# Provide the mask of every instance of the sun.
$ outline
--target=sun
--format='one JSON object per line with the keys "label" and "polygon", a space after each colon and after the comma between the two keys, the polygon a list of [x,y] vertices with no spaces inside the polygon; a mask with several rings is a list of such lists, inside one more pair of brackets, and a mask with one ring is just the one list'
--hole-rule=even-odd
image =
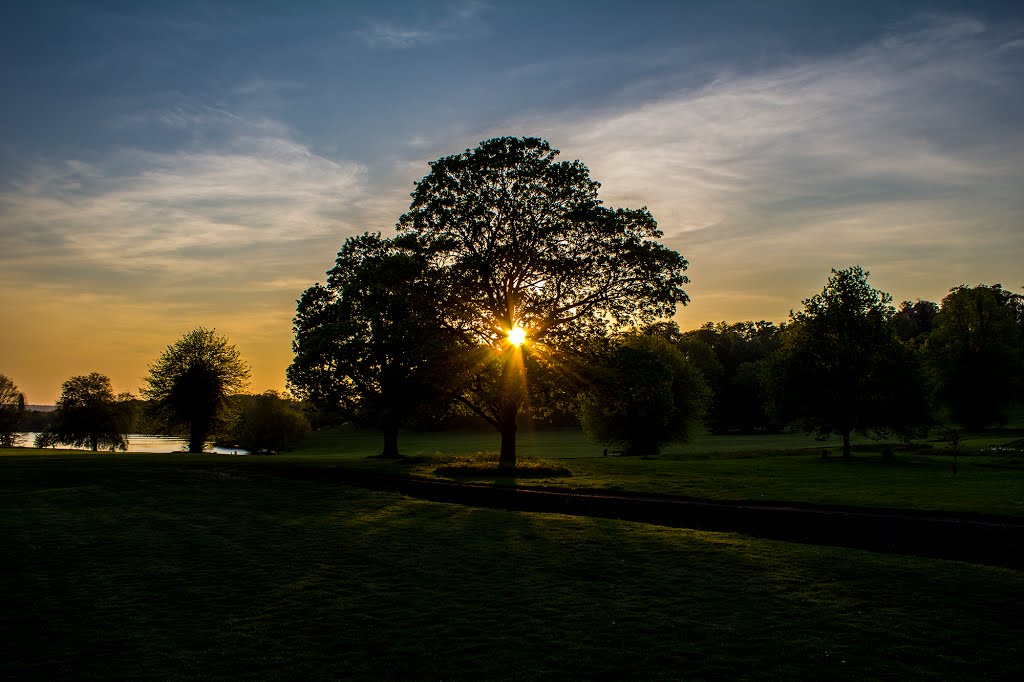
{"label": "sun", "polygon": [[508,330],[507,337],[509,343],[515,346],[521,346],[526,340],[526,330],[516,324],[512,329]]}

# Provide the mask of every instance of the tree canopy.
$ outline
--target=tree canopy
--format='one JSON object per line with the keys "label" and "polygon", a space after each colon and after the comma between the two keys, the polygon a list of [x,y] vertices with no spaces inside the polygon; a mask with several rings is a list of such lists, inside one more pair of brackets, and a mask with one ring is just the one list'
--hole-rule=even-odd
{"label": "tree canopy", "polygon": [[225,338],[210,330],[200,327],[188,333],[169,346],[151,366],[141,395],[150,401],[149,409],[152,417],[157,424],[171,431],[187,434],[189,442],[189,452],[202,452],[210,437],[229,423],[231,410],[231,397],[245,388],[249,377],[249,367],[242,361],[239,351]]}
{"label": "tree canopy", "polygon": [[976,287],[957,286],[943,299],[941,309],[934,321],[934,327],[925,344],[925,351],[932,369],[938,397],[949,409],[953,420],[972,430],[980,429],[988,424],[1006,421],[1006,407],[1019,390],[1022,370],[1021,335],[1012,301],[998,285],[991,287],[981,285]]}
{"label": "tree canopy", "polygon": [[0,374],[0,446],[9,447],[15,445],[15,433],[18,429],[19,423],[25,410],[25,396],[11,379],[5,375]]}
{"label": "tree canopy", "polygon": [[[647,209],[610,209],[598,199],[598,184],[581,161],[555,161],[558,151],[539,138],[504,137],[487,140],[474,149],[431,162],[431,172],[417,183],[409,211],[398,220],[399,233],[413,236],[441,276],[440,305],[446,326],[456,331],[467,349],[479,348],[481,361],[477,391],[467,390],[460,399],[499,430],[502,438],[500,461],[503,466],[514,466],[516,418],[526,398],[525,383],[530,363],[523,358],[533,354],[540,363],[561,353],[577,352],[589,338],[606,335],[612,327],[637,327],[674,314],[677,305],[689,301],[685,292],[687,260],[656,240],[663,235]],[[509,344],[507,333],[518,327],[526,332],[525,344]]]}
{"label": "tree canopy", "polygon": [[671,343],[660,337],[633,333],[619,336],[603,344],[604,348],[593,353],[592,358],[590,389],[582,398],[581,421],[585,431],[594,441],[622,447],[626,455],[656,455],[662,445],[674,442],[685,442],[692,438],[710,403],[711,393],[698,369]]}
{"label": "tree canopy", "polygon": [[[779,429],[779,425],[767,408],[767,390],[771,380],[768,374],[767,358],[781,346],[781,328],[773,322],[759,321],[709,323],[681,335],[680,348],[694,359],[714,392],[714,398],[709,417],[709,426],[717,433],[766,431]],[[713,352],[714,363],[703,357],[706,353],[701,346],[709,347]]]}
{"label": "tree canopy", "polygon": [[922,374],[913,353],[898,341],[891,321],[895,314],[890,295],[873,288],[866,282],[869,274],[858,266],[838,271],[834,269],[822,292],[804,301],[804,310],[792,314],[783,335],[783,346],[775,357],[776,375],[773,382],[777,388],[776,401],[783,414],[822,436],[835,432],[843,437],[843,457],[850,457],[850,435],[854,430],[869,433],[890,430],[908,434],[929,420]]}
{"label": "tree canopy", "polygon": [[317,284],[302,294],[294,321],[293,360],[287,371],[289,385],[294,393],[322,409],[333,409],[358,425],[383,429],[385,436],[383,456],[398,456],[398,430],[424,407],[439,400],[458,360],[436,303],[437,296],[425,256],[421,252],[375,233],[366,233],[344,241],[325,286]]}
{"label": "tree canopy", "polygon": [[939,311],[939,305],[933,302],[917,299],[916,302],[903,301],[894,318],[895,329],[898,337],[905,342],[918,339],[927,335],[932,330],[933,322]]}
{"label": "tree canopy", "polygon": [[74,376],[64,382],[56,406],[56,417],[54,423],[37,438],[37,447],[61,443],[78,447],[87,447],[95,452],[99,449],[127,450],[128,436],[133,422],[132,396],[128,394],[115,395],[110,378],[96,371],[86,375]]}

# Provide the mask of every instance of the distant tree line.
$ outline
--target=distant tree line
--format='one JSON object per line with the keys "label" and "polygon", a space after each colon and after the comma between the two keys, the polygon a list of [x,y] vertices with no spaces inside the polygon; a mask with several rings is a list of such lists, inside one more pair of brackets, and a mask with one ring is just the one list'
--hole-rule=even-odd
{"label": "distant tree line", "polygon": [[824,436],[835,434],[842,439],[844,456],[850,455],[850,435],[856,433],[905,439],[923,436],[932,425],[956,424],[972,431],[1007,422],[1008,409],[1024,396],[1024,296],[1006,290],[1000,285],[955,286],[940,304],[921,300],[893,306],[890,295],[870,287],[867,272],[856,266],[843,270],[833,270],[822,292],[804,301],[802,310],[791,313],[788,323],[777,326],[769,322],[718,323],[683,333],[664,327],[650,332],[668,335],[701,371],[714,394],[707,425],[718,433],[753,433],[795,427]]}
{"label": "distant tree line", "polygon": [[35,431],[35,447],[49,447],[60,444],[93,450],[125,451],[132,432],[180,436],[188,440],[189,452],[201,452],[214,439],[255,453],[278,452],[293,448],[311,428],[298,403],[271,390],[257,396],[243,394],[249,371],[233,344],[210,329],[197,328],[168,347],[150,368],[141,400],[126,392],[115,396],[109,377],[97,372],[68,378],[62,385],[55,411],[47,413],[26,410],[24,397],[10,379],[0,374],[0,445],[14,445],[14,434],[19,431]]}

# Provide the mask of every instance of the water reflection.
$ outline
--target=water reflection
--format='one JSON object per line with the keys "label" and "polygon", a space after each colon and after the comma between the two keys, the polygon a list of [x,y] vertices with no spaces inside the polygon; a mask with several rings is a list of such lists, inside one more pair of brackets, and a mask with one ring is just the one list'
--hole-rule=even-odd
{"label": "water reflection", "polygon": [[[128,434],[128,453],[167,453],[188,451],[188,440],[170,436],[138,434]],[[245,455],[250,454],[247,450],[236,448],[226,448],[215,446],[208,446],[205,451],[211,453],[233,455]],[[22,432],[15,435],[17,446],[33,447],[37,433],[33,432]],[[58,444],[54,449],[81,449]]]}

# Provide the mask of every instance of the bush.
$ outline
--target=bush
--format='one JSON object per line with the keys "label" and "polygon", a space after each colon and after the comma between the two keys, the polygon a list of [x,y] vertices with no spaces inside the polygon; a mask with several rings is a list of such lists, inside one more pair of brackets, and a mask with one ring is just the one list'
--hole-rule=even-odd
{"label": "bush", "polygon": [[268,391],[258,396],[247,397],[241,410],[233,432],[233,440],[235,444],[254,453],[280,452],[292,449],[301,441],[310,430],[309,422],[299,409],[296,402],[282,397],[276,391]]}
{"label": "bush", "polygon": [[592,387],[581,403],[581,423],[588,436],[596,442],[621,447],[626,455],[656,455],[663,444],[675,442],[687,442],[701,423],[711,399],[711,393],[699,371],[671,344],[658,337],[639,335],[626,335],[614,340],[606,352],[594,354],[597,361]]}

